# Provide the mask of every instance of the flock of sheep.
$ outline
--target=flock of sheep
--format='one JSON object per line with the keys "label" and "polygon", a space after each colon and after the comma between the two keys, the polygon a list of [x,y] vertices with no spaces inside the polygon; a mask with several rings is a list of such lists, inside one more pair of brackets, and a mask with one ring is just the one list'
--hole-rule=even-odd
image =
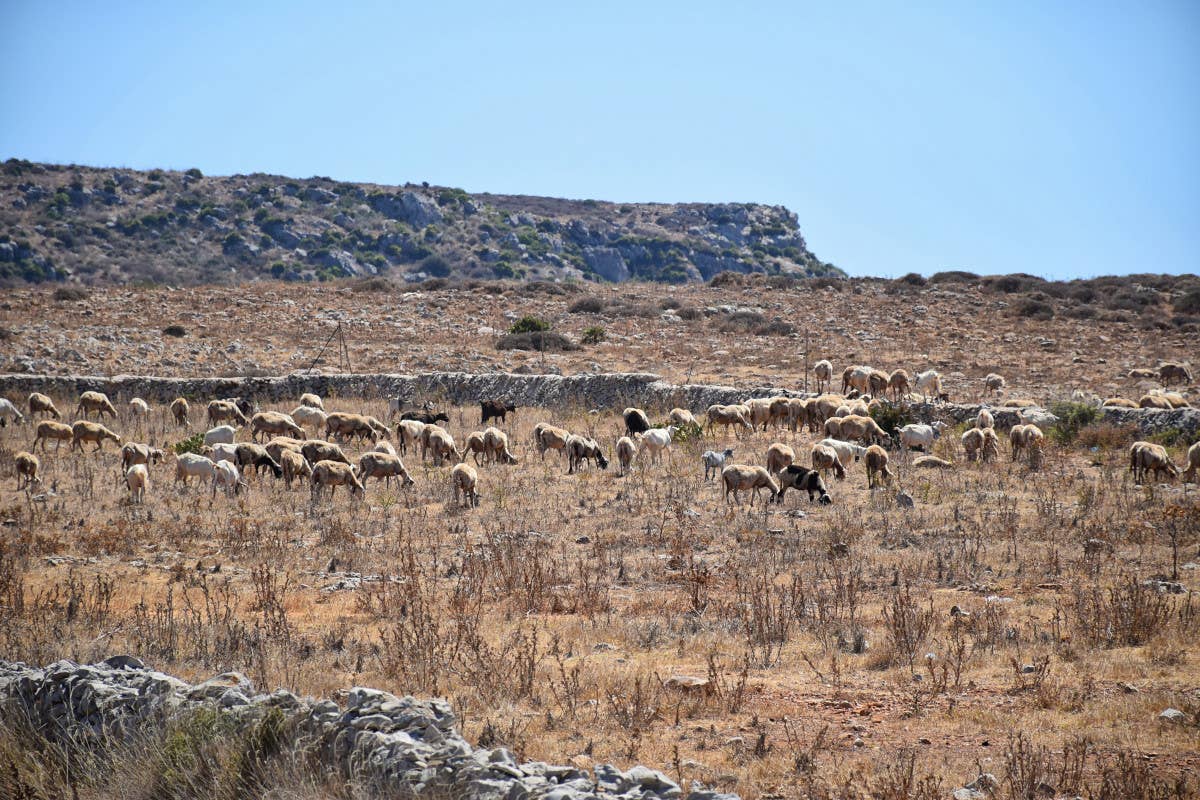
{"label": "flock of sheep", "polygon": [[[478,468],[486,464],[517,465],[507,433],[488,421],[504,422],[515,406],[498,400],[480,401],[482,430],[467,433],[460,447],[445,426],[449,417],[428,407],[404,412],[399,399],[390,402],[394,428],[369,415],[326,411],[321,397],[305,393],[290,414],[256,409],[251,401],[239,398],[211,400],[205,410],[207,428],[200,451],[175,454],[175,481],[186,484],[194,477],[231,497],[247,486],[245,474],[267,470],[291,488],[296,480],[308,481],[314,500],[340,486],[361,497],[370,478],[407,487],[415,482],[401,459],[411,450],[436,466],[450,463],[449,481],[455,504],[474,508],[480,501]],[[910,377],[903,369],[889,373],[859,365],[844,369],[840,394],[829,392],[834,370],[827,360],[813,366],[820,394],[811,398],[783,397],[755,398],[740,404],[709,406],[703,425],[689,409],[672,408],[665,425],[656,428],[641,408],[623,410],[624,433],[614,445],[621,476],[630,473],[636,460],[659,462],[681,430],[712,435],[716,428],[745,432],[785,428],[825,436],[809,448],[810,467],[801,466],[795,447],[778,441],[767,447],[764,465],[732,463],[733,449],[705,451],[701,457],[706,481],[719,474],[726,502],[741,504],[741,493],[751,492],[750,506],[765,488],[769,502],[781,502],[789,488],[808,493],[810,502],[832,503],[825,477],[845,478],[849,467],[860,461],[865,464],[868,489],[892,483],[889,449],[923,451],[911,464],[918,468],[947,468],[954,464],[929,453],[947,426],[943,423],[903,425],[893,438],[877,424],[871,413],[882,406],[931,398],[947,399],[936,370]],[[36,392],[27,397],[29,419],[37,424],[32,446],[14,457],[18,489],[31,490],[41,482],[37,449],[69,442],[69,451],[100,451],[107,440],[120,446],[120,468],[132,503],[142,503],[150,486],[150,468],[167,458],[163,450],[123,439],[98,420],[118,417],[113,403],[102,393],[87,390],[79,396],[73,425],[66,424],[50,397]],[[532,440],[542,460],[550,449],[566,456],[568,475],[588,465],[606,469],[609,462],[597,440],[545,422],[535,425]],[[1031,467],[1039,465],[1045,437],[1041,427],[1054,421],[1044,412],[1028,408],[1008,435],[1013,460],[1027,459]],[[991,461],[1000,457],[1000,438],[986,405],[960,440],[968,461]],[[1149,475],[1175,477],[1181,474],[1163,446],[1139,440],[1130,449],[1130,470],[1139,484]],[[1188,402],[1176,392],[1154,391],[1137,404],[1119,398],[1093,399],[1099,406],[1184,407]],[[181,396],[166,409],[178,428],[191,426],[191,404]],[[1163,382],[1192,379],[1187,367],[1168,363],[1155,373]],[[1182,479],[1195,482],[1200,465],[1200,442],[1190,447]],[[25,417],[13,402],[0,397],[0,424],[24,422]],[[135,397],[127,408],[135,423],[151,413],[149,403]],[[1002,376],[991,374],[984,380],[984,393],[1002,392],[1007,384]],[[354,441],[371,447],[352,462],[342,447]],[[309,438],[309,432],[324,433],[326,440]],[[1033,405],[1009,399],[1005,406]]]}

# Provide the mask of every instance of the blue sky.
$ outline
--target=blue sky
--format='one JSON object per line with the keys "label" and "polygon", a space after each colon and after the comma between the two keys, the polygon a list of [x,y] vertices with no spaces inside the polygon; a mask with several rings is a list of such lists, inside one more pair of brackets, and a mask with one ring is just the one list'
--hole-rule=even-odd
{"label": "blue sky", "polygon": [[0,157],[105,166],[199,168],[207,174],[263,172],[388,183],[422,181],[483,191],[634,201],[749,201],[785,205],[796,212],[811,249],[855,275],[884,275],[963,268],[985,274],[1023,271],[1062,279],[1123,272],[1200,272],[1200,4],[1193,2],[1098,2],[888,3],[630,3],[112,3],[7,2],[4,6],[5,66],[0,73]]}

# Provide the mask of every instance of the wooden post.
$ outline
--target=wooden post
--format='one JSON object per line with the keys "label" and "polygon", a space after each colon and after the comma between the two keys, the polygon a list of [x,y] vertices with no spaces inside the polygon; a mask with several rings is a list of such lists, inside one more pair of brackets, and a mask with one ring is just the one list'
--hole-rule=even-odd
{"label": "wooden post", "polygon": [[809,336],[806,330],[805,337],[804,360],[804,390],[807,395],[809,390],[808,386],[809,374]]}

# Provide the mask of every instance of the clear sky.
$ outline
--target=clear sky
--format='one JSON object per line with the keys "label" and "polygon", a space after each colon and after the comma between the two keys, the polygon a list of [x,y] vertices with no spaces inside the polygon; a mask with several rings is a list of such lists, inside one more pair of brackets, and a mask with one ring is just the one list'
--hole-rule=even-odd
{"label": "clear sky", "polygon": [[888,275],[962,268],[985,274],[1021,271],[1064,278],[1123,272],[1200,272],[1200,2],[1174,2],[760,2],[390,2],[98,3],[6,0],[0,7],[5,56],[0,76],[0,157],[103,166],[199,168],[207,174],[263,172],[387,183],[422,181],[483,191],[634,201],[750,201],[785,205],[796,212],[811,249],[855,275]]}

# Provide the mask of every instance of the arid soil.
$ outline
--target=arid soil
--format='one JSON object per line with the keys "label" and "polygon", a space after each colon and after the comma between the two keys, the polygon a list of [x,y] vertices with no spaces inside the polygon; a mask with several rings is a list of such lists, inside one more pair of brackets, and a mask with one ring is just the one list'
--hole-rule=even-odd
{"label": "arid soil", "polygon": [[[1002,796],[1075,796],[1193,796],[1198,784],[1200,497],[1189,483],[1134,486],[1127,469],[1132,430],[1091,426],[1074,437],[1050,435],[1040,468],[1011,458],[1005,433],[997,462],[966,463],[956,430],[947,431],[933,449],[955,467],[928,472],[893,450],[894,484],[871,491],[861,462],[830,484],[831,507],[789,492],[781,505],[728,505],[716,481],[705,483],[699,453],[732,446],[735,461],[760,465],[771,442],[791,444],[804,464],[817,435],[783,429],[682,441],[658,462],[639,460],[630,476],[591,467],[569,476],[564,458],[532,447],[531,430],[541,420],[596,437],[609,459],[623,427],[616,413],[522,408],[504,424],[520,464],[480,466],[481,504],[473,510],[453,506],[446,467],[404,455],[416,485],[405,489],[370,482],[365,498],[319,498],[262,474],[233,500],[204,486],[173,484],[172,456],[154,468],[145,505],[129,504],[111,442],[99,453],[41,452],[42,485],[17,492],[12,457],[34,438],[25,423],[0,429],[0,644],[5,657],[38,663],[127,652],[192,680],[239,668],[264,687],[333,696],[357,684],[451,700],[470,739],[555,763],[641,763],[749,798],[829,796],[944,797],[985,771],[998,777]],[[1195,340],[1185,331],[1141,328],[1136,322],[1014,317],[1003,298],[960,285],[889,294],[886,283],[857,282],[840,288],[621,286],[560,295],[510,284],[409,293],[276,285],[194,290],[94,290],[86,300],[55,300],[51,290],[9,292],[0,311],[7,371],[31,360],[34,371],[181,375],[285,373],[310,366],[339,321],[356,371],[537,369],[651,371],[671,380],[802,387],[806,337],[809,361],[941,370],[952,398],[975,400],[989,371],[1006,375],[1010,393],[1052,403],[1079,389],[1134,398],[1151,386],[1124,378],[1129,369],[1190,357]],[[605,327],[605,341],[566,354],[495,350],[498,334],[526,313],[545,318],[575,342],[589,326]],[[173,445],[189,433],[166,423],[158,407],[141,424],[126,415],[106,423],[129,440]],[[763,335],[737,330],[737,308],[794,326]],[[477,407],[458,407],[447,425],[457,442],[481,427]],[[389,416],[384,398],[338,397],[326,407]],[[567,311],[585,295],[601,298],[605,311]],[[664,320],[663,299],[674,309],[700,309],[694,319]],[[342,369],[332,343],[320,366]],[[1188,442],[1172,441],[1169,451],[1178,465]],[[1159,719],[1168,707],[1182,711],[1180,722]]]}

